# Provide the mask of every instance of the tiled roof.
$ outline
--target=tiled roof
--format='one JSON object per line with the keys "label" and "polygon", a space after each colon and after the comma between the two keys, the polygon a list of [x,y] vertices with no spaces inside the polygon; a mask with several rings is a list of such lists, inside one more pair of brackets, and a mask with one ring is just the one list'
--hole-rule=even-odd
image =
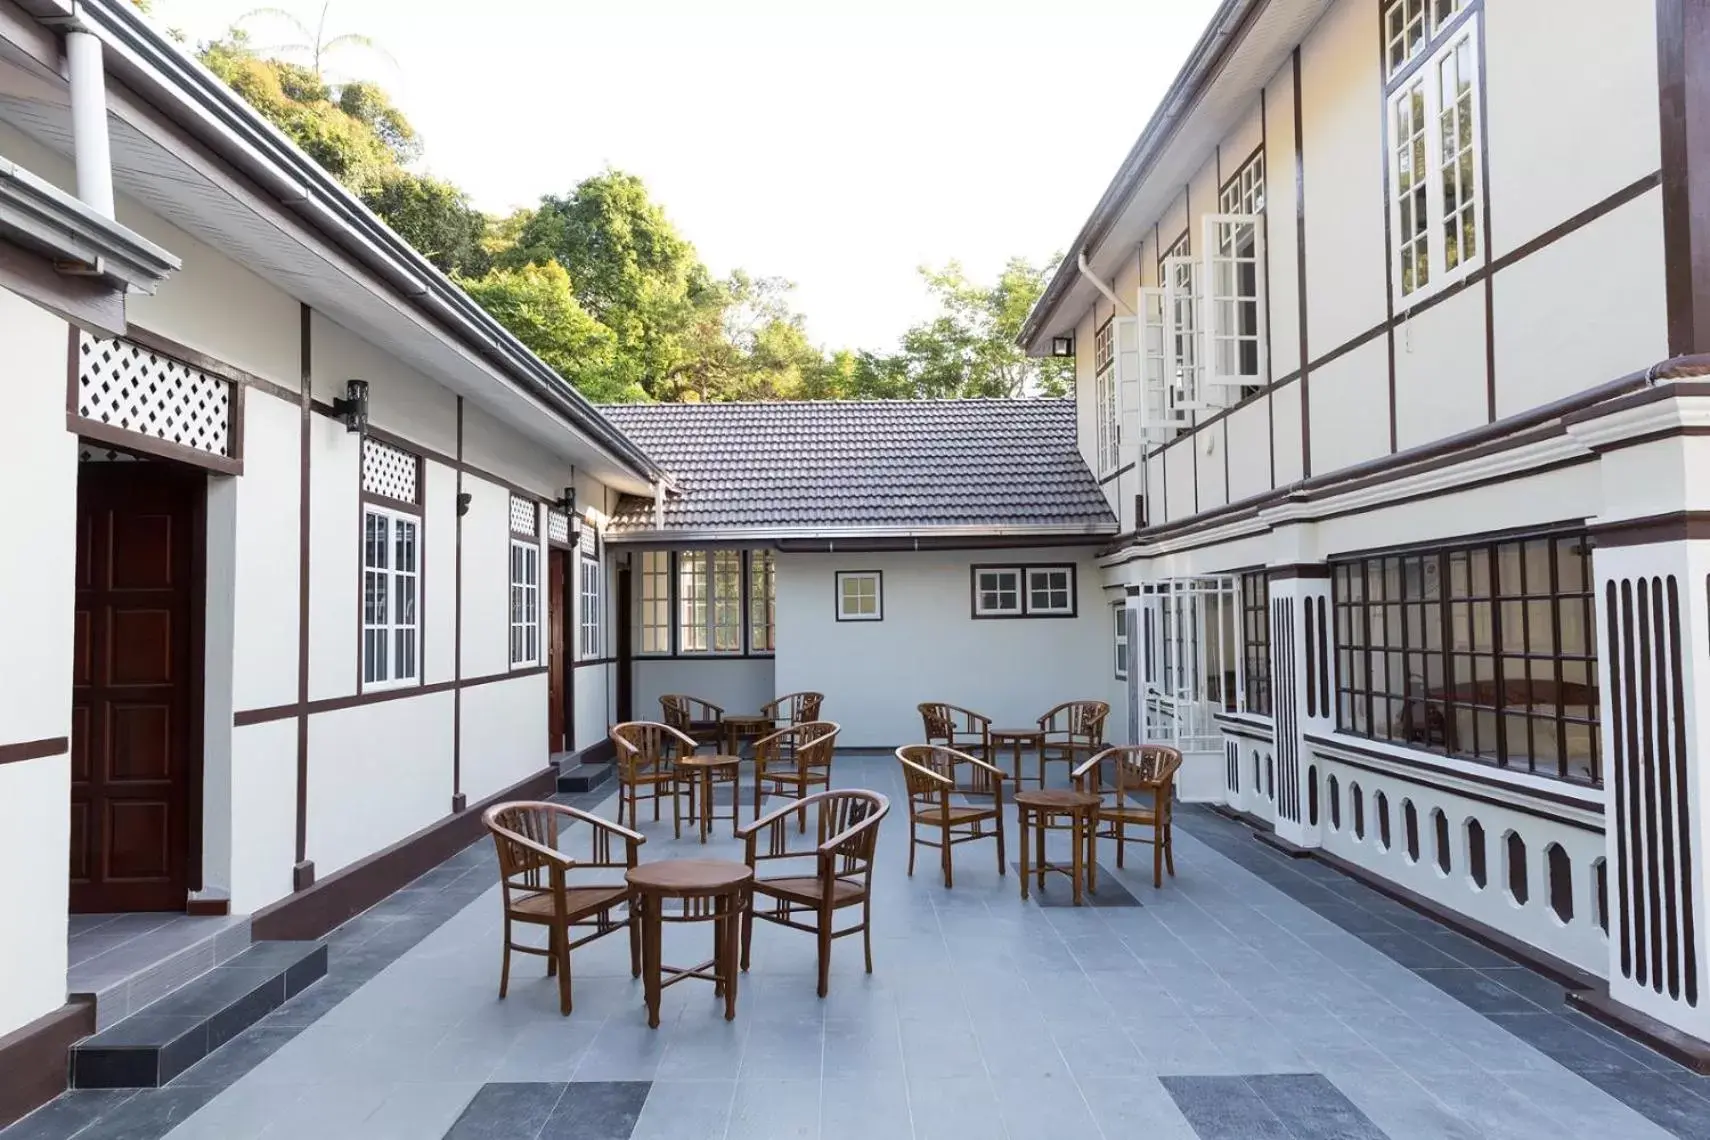
{"label": "tiled roof", "polygon": [[[984,399],[976,400],[608,405],[601,412],[677,479],[683,493],[664,502],[664,531],[674,535],[745,531],[786,536],[858,531],[899,532],[954,528],[1109,535],[1117,529],[1103,494],[1076,447],[1074,402],[1066,399]],[[621,503],[608,533],[622,537],[654,532],[653,502],[630,498]]]}

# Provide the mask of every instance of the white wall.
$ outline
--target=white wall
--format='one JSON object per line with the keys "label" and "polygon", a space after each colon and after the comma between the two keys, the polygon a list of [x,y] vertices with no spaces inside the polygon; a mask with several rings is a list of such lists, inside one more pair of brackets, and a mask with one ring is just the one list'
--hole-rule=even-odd
{"label": "white wall", "polygon": [[[775,666],[773,658],[638,658],[634,662],[634,714],[638,719],[661,720],[662,716],[659,697],[666,694],[685,694],[712,702],[733,715],[757,712],[761,706],[786,691],[775,686]],[[781,628],[785,619],[780,614],[778,622]]]}
{"label": "white wall", "polygon": [[[1066,549],[878,554],[780,554],[777,558],[777,649],[774,680],[777,691],[816,690],[826,694],[823,716],[844,726],[840,746],[889,748],[921,739],[918,703],[940,699],[992,715],[997,727],[1029,726],[1051,706],[1069,699],[1102,699],[1110,690],[1110,627],[1098,569],[1089,552]],[[1079,616],[1074,618],[974,620],[970,615],[970,567],[974,564],[1032,564],[1076,562]],[[836,622],[833,584],[836,570],[876,570],[883,572],[883,622]]]}
{"label": "white wall", "polygon": [[539,771],[547,764],[547,707],[548,678],[543,672],[524,677],[483,684],[465,689],[462,694],[462,789],[472,804]]}
{"label": "white wall", "polygon": [[[68,333],[64,322],[10,292],[0,289],[0,343],[5,344],[5,363],[0,369],[0,462],[11,476],[12,491],[0,501],[0,651],[0,745],[70,736],[74,597],[76,440],[64,430]],[[0,912],[5,914],[5,934],[0,936],[0,1035],[59,1007],[65,999],[70,777],[69,758],[61,754],[0,765]]]}
{"label": "white wall", "polygon": [[[309,721],[308,848],[319,878],[409,835],[449,812],[452,792],[453,693],[443,692],[317,714]],[[544,733],[536,745],[535,769],[540,767]]]}
{"label": "white wall", "polygon": [[231,856],[231,913],[250,913],[291,893],[294,860],[297,774],[297,721],[293,718],[234,728],[233,732],[231,776],[230,827],[233,838]]}

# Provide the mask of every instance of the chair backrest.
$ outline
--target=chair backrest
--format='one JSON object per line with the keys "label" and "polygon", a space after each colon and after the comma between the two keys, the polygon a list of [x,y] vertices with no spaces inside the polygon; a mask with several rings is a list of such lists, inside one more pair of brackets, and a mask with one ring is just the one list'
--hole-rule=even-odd
{"label": "chair backrest", "polygon": [[1065,732],[1081,743],[1102,744],[1105,722],[1110,710],[1108,702],[1092,700],[1067,701],[1054,707],[1038,720],[1041,729],[1050,732]]}
{"label": "chair backrest", "polygon": [[[1150,796],[1155,806],[1165,809],[1173,797],[1173,783],[1182,762],[1181,752],[1171,747],[1153,744],[1114,746],[1102,751],[1082,766],[1081,771],[1087,777],[1081,784],[1082,789],[1103,794],[1115,793],[1118,802],[1134,794]],[[1105,775],[1108,764],[1109,778]]]}
{"label": "chair backrest", "polygon": [[695,742],[683,732],[667,724],[641,721],[616,724],[608,732],[614,743],[620,772],[630,774],[643,773],[668,764],[679,754],[693,754]]}
{"label": "chair backrest", "polygon": [[880,793],[859,789],[834,789],[808,798],[818,801],[818,842],[822,849],[833,840],[837,841],[822,861],[821,874],[846,879],[857,876],[870,880],[873,859],[876,851],[879,823],[890,808],[888,799]]}
{"label": "chair backrest", "polygon": [[762,713],[780,719],[787,719],[790,725],[805,724],[819,719],[824,699],[824,693],[803,691],[782,696],[762,707]]}
{"label": "chair backrest", "polygon": [[810,721],[800,724],[788,726],[758,740],[755,745],[756,764],[763,770],[768,764],[785,764],[805,767],[830,765],[840,726],[833,722],[821,721]]}
{"label": "chair backrest", "polygon": [[538,844],[549,849],[556,849],[558,828],[557,817],[549,804],[525,801],[514,801],[494,805],[483,813],[483,823],[493,837],[497,851],[500,875],[508,899],[511,890],[538,891],[550,887],[550,876],[545,872],[555,862],[528,843]]}
{"label": "chair backrest", "polygon": [[947,704],[936,702],[928,702],[917,705],[923,721],[924,736],[929,742],[949,741],[953,734],[951,715]]}
{"label": "chair backrest", "polygon": [[681,732],[688,733],[691,729],[691,719],[687,699],[679,694],[661,695],[660,701],[664,723]]}
{"label": "chair backrest", "polygon": [[948,748],[931,744],[902,746],[894,751],[901,764],[911,809],[940,807],[947,802],[955,783],[955,759],[959,754]]}

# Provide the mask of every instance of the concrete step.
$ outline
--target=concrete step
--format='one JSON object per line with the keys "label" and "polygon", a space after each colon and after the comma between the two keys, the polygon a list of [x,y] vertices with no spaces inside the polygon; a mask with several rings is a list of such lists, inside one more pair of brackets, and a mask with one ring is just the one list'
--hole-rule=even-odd
{"label": "concrete step", "polygon": [[204,917],[165,913],[135,913],[108,915],[73,915],[68,948],[68,994],[94,999],[97,1031],[108,1028],[248,949],[251,943],[249,916]]}
{"label": "concrete step", "polygon": [[596,790],[615,778],[615,766],[611,764],[570,763],[561,766],[557,784],[558,791],[562,793],[584,793]]}
{"label": "concrete step", "polygon": [[76,1089],[160,1088],[321,977],[328,971],[326,945],[313,942],[262,942],[191,981],[138,1012],[72,1046],[69,1084]]}

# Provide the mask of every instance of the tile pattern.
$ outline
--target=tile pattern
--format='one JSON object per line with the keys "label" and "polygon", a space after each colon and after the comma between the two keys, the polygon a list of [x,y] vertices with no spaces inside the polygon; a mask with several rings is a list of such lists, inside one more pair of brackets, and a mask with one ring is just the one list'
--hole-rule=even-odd
{"label": "tile pattern", "polygon": [[445,1136],[445,1140],[630,1140],[651,1085],[646,1081],[580,1082],[576,1083],[502,1082],[484,1084]]}
{"label": "tile pattern", "polygon": [[189,980],[225,962],[249,948],[250,939],[248,916],[193,916],[165,913],[71,915],[68,938],[68,993],[96,995],[98,1028],[105,1028],[152,1003]]}
{"label": "tile pattern", "polygon": [[[892,798],[874,878],[874,975],[864,974],[858,939],[836,943],[829,997],[815,996],[813,938],[759,924],[733,1023],[705,983],[667,989],[659,1030],[649,1030],[621,937],[576,951],[573,1016],[558,1016],[555,985],[535,960],[517,962],[508,1000],[496,1001],[500,907],[486,845],[474,847],[333,935],[333,974],[158,1093],[140,1093],[117,1105],[68,1097],[25,1123],[34,1137],[171,1137],[175,1140],[446,1137],[493,1085],[548,1086],[532,1103],[541,1129],[578,1086],[648,1084],[631,1140],[837,1140],[842,1137],[1203,1140],[1205,1085],[1175,1078],[1227,1078],[1247,1108],[1223,1135],[1405,1140],[1558,1140],[1565,1136],[1702,1140],[1709,1117],[1696,1079],[1628,1041],[1600,1067],[1566,1050],[1523,1017],[1554,1019],[1616,1048],[1551,1002],[1541,981],[1318,864],[1274,858],[1245,828],[1204,811],[1184,810],[1176,845],[1178,876],[1154,892],[1147,868],[1115,872],[1142,907],[1024,907],[1016,880],[980,858],[968,859],[950,892],[929,869],[908,879],[902,791],[893,760],[838,755],[834,782],[878,789]],[[645,859],[737,855],[727,831],[706,847],[647,820]],[[1462,1000],[1490,1001],[1488,982],[1534,1003],[1537,1013],[1484,1013]],[[667,930],[666,959],[702,958],[705,929]]]}
{"label": "tile pattern", "polygon": [[1280,1074],[1247,1076],[1175,1076],[1160,1079],[1201,1140],[1390,1140],[1385,1133],[1323,1076],[1316,1074]]}
{"label": "tile pattern", "polygon": [[[621,405],[602,408],[601,412],[677,478],[685,493],[665,501],[665,531],[817,529],[834,527],[1041,526],[1076,533],[1114,534],[1117,523],[1076,445],[1074,403],[1066,399],[970,400]],[[619,536],[653,532],[653,501],[629,498],[620,505],[608,531]]]}

